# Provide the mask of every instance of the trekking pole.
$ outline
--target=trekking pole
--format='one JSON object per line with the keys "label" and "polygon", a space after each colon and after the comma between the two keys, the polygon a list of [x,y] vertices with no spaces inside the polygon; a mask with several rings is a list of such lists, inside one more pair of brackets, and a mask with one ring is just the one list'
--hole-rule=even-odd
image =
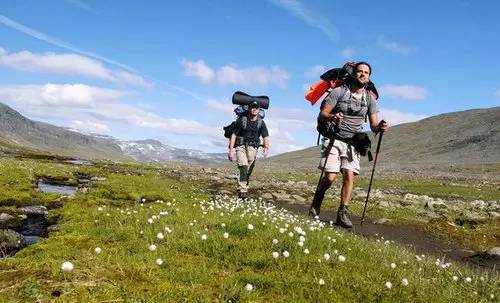
{"label": "trekking pole", "polygon": [[380,131],[379,137],[377,145],[375,158],[374,161],[369,184],[367,195],[365,202],[364,208],[361,219],[360,225],[362,225],[364,221],[366,209],[367,209],[367,206],[369,199],[372,183],[376,165],[378,157],[381,144],[382,137],[383,135],[383,131]]}

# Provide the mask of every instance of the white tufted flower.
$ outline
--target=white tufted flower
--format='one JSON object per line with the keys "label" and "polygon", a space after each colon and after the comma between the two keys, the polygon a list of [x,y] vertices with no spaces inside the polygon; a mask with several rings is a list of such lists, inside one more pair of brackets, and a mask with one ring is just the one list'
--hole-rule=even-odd
{"label": "white tufted flower", "polygon": [[74,267],[72,263],[68,261],[64,262],[61,266],[61,268],[63,271],[70,272],[72,271]]}

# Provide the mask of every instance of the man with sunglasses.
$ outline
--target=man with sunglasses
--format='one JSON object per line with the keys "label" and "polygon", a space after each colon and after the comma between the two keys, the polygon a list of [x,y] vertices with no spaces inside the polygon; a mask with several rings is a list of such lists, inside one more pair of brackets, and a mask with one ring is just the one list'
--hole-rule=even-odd
{"label": "man with sunglasses", "polygon": [[338,173],[342,172],[343,180],[340,198],[340,205],[337,212],[337,224],[346,228],[352,228],[352,223],[348,214],[348,205],[351,197],[355,176],[359,174],[360,168],[360,153],[353,148],[350,142],[354,135],[362,131],[364,120],[368,117],[371,130],[375,132],[385,131],[388,127],[387,122],[378,120],[376,98],[365,89],[369,82],[372,70],[370,65],[365,62],[355,63],[354,73],[346,83],[332,90],[322,103],[321,110],[318,119],[332,122],[336,125],[335,140],[333,145],[329,150],[329,139],[323,139],[322,152],[319,168],[324,170],[324,176],[319,182],[309,213],[313,218],[319,215],[322,202],[326,191],[336,179]]}

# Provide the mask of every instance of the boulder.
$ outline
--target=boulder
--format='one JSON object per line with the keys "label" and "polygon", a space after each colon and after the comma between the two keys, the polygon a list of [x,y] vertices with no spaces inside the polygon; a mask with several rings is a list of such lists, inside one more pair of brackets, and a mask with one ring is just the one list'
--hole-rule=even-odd
{"label": "boulder", "polygon": [[383,224],[388,223],[392,220],[386,218],[383,218],[373,221],[374,224]]}
{"label": "boulder", "polygon": [[306,202],[306,199],[303,197],[299,195],[294,194],[293,196],[292,194],[292,199],[298,202],[302,202],[300,203]]}
{"label": "boulder", "polygon": [[493,211],[489,211],[491,212],[488,212],[489,217],[493,219],[499,219],[500,217],[500,213]]}
{"label": "boulder", "polygon": [[94,176],[95,177],[91,177],[91,181],[94,181],[101,182],[106,180],[106,177],[102,177]]}
{"label": "boulder", "polygon": [[26,218],[25,214],[24,217],[20,216],[13,216],[9,214],[5,213],[0,213],[0,229],[16,229],[20,227]]}
{"label": "boulder", "polygon": [[290,199],[290,195],[285,192],[279,191],[281,192],[275,192],[271,193],[272,197],[276,200],[286,200]]}
{"label": "boulder", "polygon": [[481,200],[475,200],[471,202],[470,201],[470,206],[471,206],[476,209],[482,210],[483,209],[488,205],[485,201]]}
{"label": "boulder", "polygon": [[481,214],[470,212],[463,212],[454,222],[461,226],[465,225],[469,225],[473,227],[477,225],[481,224],[487,221],[488,219],[489,218],[479,215]]}
{"label": "boulder", "polygon": [[261,195],[262,199],[267,200],[271,200],[273,199],[273,195],[270,193],[267,192]]}
{"label": "boulder", "polygon": [[8,254],[14,252],[15,252],[26,246],[26,242],[23,236],[19,233],[13,230],[9,229],[0,229],[0,251],[4,252]]}
{"label": "boulder", "polygon": [[500,247],[494,247],[489,249],[485,252],[485,256],[489,257],[490,258],[500,259]]}
{"label": "boulder", "polygon": [[32,216],[48,216],[48,211],[46,207],[41,205],[37,205],[33,206],[26,206],[19,208],[19,210],[29,217]]}

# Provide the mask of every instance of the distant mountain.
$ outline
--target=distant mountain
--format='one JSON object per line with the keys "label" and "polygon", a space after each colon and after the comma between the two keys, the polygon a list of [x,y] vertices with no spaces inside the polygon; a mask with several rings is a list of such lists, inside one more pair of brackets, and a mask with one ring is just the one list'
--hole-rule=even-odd
{"label": "distant mountain", "polygon": [[218,154],[206,153],[197,150],[183,149],[172,147],[155,140],[121,141],[110,136],[84,133],[80,131],[56,126],[46,123],[30,120],[5,104],[0,103],[0,147],[11,150],[15,147],[22,147],[32,150],[38,150],[66,156],[84,159],[104,159],[150,161],[158,162],[165,161],[174,161],[204,163],[226,161],[227,154]]}
{"label": "distant mountain", "polygon": [[[500,107],[477,109],[443,114],[431,117],[415,122],[398,125],[390,128],[388,132],[384,134],[381,148],[381,152],[383,165],[396,167],[408,164],[445,164],[449,165],[469,163],[473,164],[500,163]],[[271,163],[278,165],[286,164],[292,168],[309,168],[318,166],[319,152],[318,146],[278,155],[269,159]],[[372,143],[372,151],[375,151],[377,137]],[[316,138],[311,138],[312,142]]]}
{"label": "distant mountain", "polygon": [[122,160],[126,159],[119,146],[108,139],[90,136],[61,127],[54,126],[47,123],[39,122],[30,120],[11,108],[4,104],[0,103],[0,139],[9,141],[19,146],[46,151],[61,155],[89,159],[105,159],[103,158]]}
{"label": "distant mountain", "polygon": [[124,154],[138,161],[153,161],[157,162],[168,161],[193,162],[199,162],[203,163],[227,161],[227,154],[207,153],[197,150],[175,148],[164,144],[156,140],[147,139],[149,140],[131,141],[117,141]]}

